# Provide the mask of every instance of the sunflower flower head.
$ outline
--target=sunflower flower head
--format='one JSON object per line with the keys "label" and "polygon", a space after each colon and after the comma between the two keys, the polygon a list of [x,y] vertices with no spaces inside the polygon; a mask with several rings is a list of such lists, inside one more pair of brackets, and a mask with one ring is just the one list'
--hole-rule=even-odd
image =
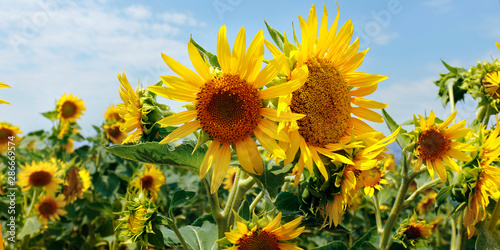
{"label": "sunflower flower head", "polygon": [[255,250],[264,249],[268,250],[289,249],[302,249],[295,246],[280,242],[283,241],[287,241],[295,238],[301,234],[305,228],[304,226],[297,228],[302,220],[302,216],[299,217],[281,226],[280,227],[282,215],[280,212],[274,219],[264,226],[256,225],[249,229],[247,223],[236,221],[237,226],[235,230],[225,233],[226,237],[233,246],[225,249],[240,250]]}
{"label": "sunflower flower head", "polygon": [[429,189],[425,194],[425,196],[418,202],[416,207],[415,209],[418,213],[419,215],[423,215],[432,210],[436,201],[437,194],[433,189]]}
{"label": "sunflower flower head", "polygon": [[120,130],[128,135],[122,143],[126,143],[135,142],[142,138],[145,135],[155,134],[156,132],[154,124],[163,117],[163,113],[169,109],[169,107],[165,105],[159,105],[156,101],[156,96],[152,94],[138,85],[135,91],[132,88],[124,72],[122,75],[118,74],[118,78],[121,85],[119,93],[123,103],[117,104],[119,115],[124,122],[121,123]]}
{"label": "sunflower flower head", "polygon": [[105,124],[104,123],[103,128],[106,134],[106,138],[111,142],[114,144],[120,144],[127,138],[128,134],[124,132],[120,129],[123,124],[124,123],[118,122],[110,125]]}
{"label": "sunflower flower head", "polygon": [[324,178],[329,179],[327,171],[319,155],[325,156],[335,161],[348,164],[354,163],[342,155],[343,142],[350,140],[353,135],[376,131],[359,118],[374,122],[383,122],[383,117],[371,109],[384,109],[389,105],[363,98],[375,91],[379,82],[388,77],[380,75],[373,75],[361,72],[354,72],[362,63],[367,50],[358,52],[359,46],[359,38],[349,45],[353,34],[353,27],[350,19],[337,31],[339,12],[337,12],[333,25],[328,29],[328,15],[325,5],[320,25],[317,16],[314,4],[309,13],[308,21],[299,16],[302,38],[301,42],[290,43],[285,35],[277,47],[266,41],[266,45],[275,58],[285,53],[288,67],[283,67],[283,73],[287,79],[293,79],[297,72],[307,70],[307,79],[304,85],[292,93],[291,97],[281,97],[279,106],[285,107],[289,105],[291,112],[307,115],[290,126],[290,144],[286,151],[287,157],[294,156],[300,148],[299,174],[306,165],[311,173],[314,163]]}
{"label": "sunflower flower head", "polygon": [[13,126],[5,122],[0,122],[0,154],[6,151],[9,147],[9,142],[11,143],[10,146],[12,146],[12,143],[17,146],[21,139],[22,138],[18,135],[23,132],[17,126]]}
{"label": "sunflower flower head", "polygon": [[230,191],[234,185],[235,177],[236,177],[237,169],[233,167],[230,167],[227,172],[224,178],[223,184],[224,186],[222,187],[226,190]]}
{"label": "sunflower flower head", "polygon": [[418,221],[415,214],[410,218],[408,218],[403,221],[394,236],[394,238],[398,240],[406,247],[415,246],[418,242],[421,239],[430,237],[432,234],[433,226],[432,224],[428,224],[424,221]]}
{"label": "sunflower flower head", "polygon": [[[0,88],[10,88],[10,86],[4,83],[1,83],[0,81]],[[10,103],[4,100],[0,99],[0,104],[10,104]]]}
{"label": "sunflower flower head", "polygon": [[77,168],[79,167],[72,166],[67,170],[62,193],[65,197],[66,205],[73,203],[77,198],[83,199],[83,193],[89,189],[91,185],[91,177],[89,171],[84,167]]}
{"label": "sunflower flower head", "polygon": [[139,174],[138,177],[131,182],[131,185],[144,192],[147,197],[151,196],[155,201],[158,197],[158,192],[160,191],[160,187],[166,184],[165,177],[162,170],[158,168],[153,164],[146,164],[143,174]]}
{"label": "sunflower flower head", "polygon": [[107,110],[104,115],[106,123],[107,124],[112,124],[118,122],[124,123],[124,120],[120,115],[119,109],[114,105],[111,105]]}
{"label": "sunflower flower head", "polygon": [[446,165],[458,173],[462,172],[460,167],[452,158],[466,162],[472,160],[470,156],[464,152],[476,151],[476,147],[457,141],[456,140],[464,137],[469,133],[470,129],[464,128],[466,122],[465,120],[448,127],[455,118],[457,111],[453,112],[445,121],[440,124],[435,124],[435,114],[431,110],[429,117],[426,119],[420,115],[418,120],[415,118],[416,129],[411,132],[415,142],[416,141],[414,153],[416,158],[415,171],[419,171],[422,164],[425,164],[432,180],[435,172],[444,183],[447,179]]}
{"label": "sunflower flower head", "polygon": [[211,185],[211,193],[217,191],[223,180],[231,159],[231,145],[235,148],[241,167],[249,173],[260,174],[264,171],[262,160],[255,141],[254,136],[266,150],[280,158],[287,158],[284,150],[279,147],[276,140],[289,141],[286,131],[279,131],[276,122],[281,121],[291,121],[299,119],[304,115],[288,113],[278,113],[276,109],[269,108],[263,105],[263,100],[270,99],[289,94],[301,86],[305,80],[305,71],[298,74],[302,76],[292,81],[262,89],[267,84],[277,76],[284,63],[283,55],[271,61],[262,69],[264,53],[264,40],[262,31],[258,32],[247,49],[245,29],[241,27],[231,52],[226,36],[226,27],[222,26],[219,31],[217,46],[217,58],[219,66],[209,64],[204,60],[199,51],[192,42],[188,43],[189,55],[195,69],[196,73],[164,54],[162,56],[165,62],[178,76],[160,76],[166,87],[155,86],[147,87],[150,91],[169,99],[187,102],[194,102],[194,109],[174,114],[163,119],[157,123],[166,126],[184,124],[172,132],[159,143],[166,143],[178,140],[200,129],[210,137],[211,142],[200,168],[200,178],[204,178],[213,165],[213,171]]}
{"label": "sunflower flower head", "polygon": [[131,243],[135,242],[139,239],[142,240],[142,236],[147,232],[153,232],[151,218],[157,212],[157,208],[152,200],[153,199],[147,199],[143,192],[138,193],[140,194],[129,193],[129,199],[126,203],[126,209],[120,213],[120,217],[118,220],[119,224],[118,224],[117,228],[122,230],[120,235],[126,237],[127,239],[126,243]]}
{"label": "sunflower flower head", "polygon": [[54,159],[50,161],[34,162],[28,163],[24,166],[20,166],[21,170],[18,174],[18,185],[22,188],[22,192],[28,191],[32,188],[41,188],[48,194],[54,194],[60,189],[60,185],[64,181],[57,177],[61,172],[59,162]]}
{"label": "sunflower flower head", "polygon": [[43,194],[39,196],[39,202],[36,206],[35,213],[39,215],[39,221],[43,224],[47,224],[49,220],[53,222],[60,220],[60,216],[64,216],[68,213],[63,209],[65,205],[63,194],[56,197],[52,194]]}
{"label": "sunflower flower head", "polygon": [[73,94],[68,95],[65,93],[59,100],[56,105],[57,115],[57,119],[61,120],[64,123],[75,123],[80,117],[86,109],[83,100],[77,98],[77,96],[73,96]]}

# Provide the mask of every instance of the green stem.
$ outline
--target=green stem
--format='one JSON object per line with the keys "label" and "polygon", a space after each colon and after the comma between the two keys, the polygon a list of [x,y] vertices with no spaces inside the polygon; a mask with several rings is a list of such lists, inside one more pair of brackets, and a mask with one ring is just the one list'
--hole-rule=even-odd
{"label": "green stem", "polygon": [[383,232],[383,228],[381,219],[380,206],[378,197],[378,193],[379,192],[375,193],[373,197],[375,206],[375,210],[377,230],[379,234],[382,234]]}
{"label": "green stem", "polygon": [[489,223],[488,228],[489,231],[493,232],[496,228],[497,223],[500,216],[500,199],[498,200],[496,204]]}
{"label": "green stem", "polygon": [[33,194],[30,206],[29,207],[26,214],[27,214],[26,217],[29,217],[31,214],[32,209],[34,205],[34,203],[37,197],[36,196],[36,189],[34,188],[33,190]]}
{"label": "green stem", "polygon": [[224,224],[223,218],[221,214],[220,205],[218,197],[217,192],[213,194],[210,193],[210,186],[208,182],[207,178],[203,178],[202,181],[205,185],[207,194],[209,200],[211,212],[214,219],[215,220],[218,227],[218,237],[219,239],[224,237]]}
{"label": "green stem", "polygon": [[184,239],[182,235],[178,229],[175,222],[175,219],[169,218],[167,220],[169,225],[172,229],[178,238],[181,242],[182,245],[185,250],[190,249]]}
{"label": "green stem", "polygon": [[410,203],[416,198],[418,194],[424,191],[434,185],[438,183],[440,180],[441,179],[437,178],[423,185],[414,192],[410,197],[405,200],[404,205],[406,206]]}
{"label": "green stem", "polygon": [[[250,188],[255,184],[255,180],[251,177],[249,177],[249,178],[239,182],[236,194],[232,203],[232,206],[227,210],[228,212],[224,217],[226,221],[226,229],[228,232],[232,224],[233,226],[234,220],[234,216],[232,212],[233,211],[238,211],[242,201],[244,199],[245,195]],[[246,174],[246,172],[242,172],[242,174]]]}
{"label": "green stem", "polygon": [[456,237],[457,237],[456,226],[455,220],[451,219],[453,220],[450,220],[451,226],[451,234],[452,232],[450,243],[450,250],[455,250],[456,248],[456,242],[457,244]]}
{"label": "green stem", "polygon": [[453,84],[448,84],[448,92],[450,100],[451,112],[453,113],[455,110],[454,91],[453,93]]}
{"label": "green stem", "polygon": [[261,199],[264,195],[264,193],[265,192],[261,191],[254,200],[251,204],[249,208],[251,214],[253,212],[257,204]]}
{"label": "green stem", "polygon": [[[466,228],[463,224],[463,222],[459,219],[457,223],[458,230],[456,250],[461,250],[465,249],[466,241]],[[463,212],[464,214],[466,210],[464,209],[460,214],[459,218],[462,218],[463,216]]]}

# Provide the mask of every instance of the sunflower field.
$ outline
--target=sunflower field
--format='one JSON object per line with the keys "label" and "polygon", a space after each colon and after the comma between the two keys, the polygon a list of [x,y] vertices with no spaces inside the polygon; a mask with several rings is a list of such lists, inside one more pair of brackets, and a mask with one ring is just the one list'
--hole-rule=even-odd
{"label": "sunflower field", "polygon": [[[54,108],[41,114],[53,124],[51,130],[23,131],[14,124],[0,122],[0,189],[1,249],[209,249],[270,250],[317,249],[500,249],[499,202],[500,188],[500,62],[496,58],[469,68],[454,67],[442,61],[448,71],[437,76],[434,82],[443,105],[451,109],[451,116],[437,118],[433,110],[409,116],[407,121],[395,121],[385,109],[391,100],[372,100],[369,96],[387,76],[357,71],[368,50],[359,51],[360,42],[353,34],[353,22],[339,23],[340,10],[312,5],[307,17],[300,16],[292,34],[277,31],[266,22],[260,32],[247,35],[243,26],[235,38],[228,39],[226,25],[219,28],[216,51],[205,50],[202,42],[192,39],[186,44],[191,65],[184,65],[165,53],[160,55],[175,75],[158,75],[158,82],[151,86],[130,84],[125,72],[118,73],[117,90],[122,101],[108,108],[100,124],[94,124],[94,136],[82,136],[79,121],[86,110],[85,101],[72,93],[61,95]],[[469,95],[477,102],[478,110],[475,121],[457,120],[456,104]],[[173,112],[168,105],[156,100],[158,96],[183,103],[184,112]],[[384,134],[372,128],[372,123],[385,123],[391,134]],[[389,154],[388,145],[394,143],[400,150],[400,155]],[[2,106],[9,106],[9,97],[3,99]],[[10,88],[8,84],[0,83],[0,88]]]}

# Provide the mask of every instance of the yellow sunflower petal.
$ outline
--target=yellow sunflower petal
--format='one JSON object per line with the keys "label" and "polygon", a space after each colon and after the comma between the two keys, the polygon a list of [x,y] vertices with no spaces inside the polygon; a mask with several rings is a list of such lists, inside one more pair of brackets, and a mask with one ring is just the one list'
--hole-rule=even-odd
{"label": "yellow sunflower petal", "polygon": [[263,173],[264,168],[263,167],[262,159],[259,151],[258,150],[256,143],[252,138],[247,138],[242,141],[245,143],[249,156],[252,161],[252,166],[255,171],[259,175]]}
{"label": "yellow sunflower petal", "polygon": [[151,86],[147,87],[147,89],[152,92],[159,95],[169,99],[174,100],[188,102],[195,101],[196,99],[196,95],[192,93],[184,91],[185,90],[176,89],[160,86]]}
{"label": "yellow sunflower petal", "polygon": [[456,110],[438,127],[438,131],[440,131],[447,127],[455,118],[457,113],[457,110]]}
{"label": "yellow sunflower petal", "polygon": [[267,225],[267,226],[262,229],[262,231],[267,231],[269,232],[273,230],[277,227],[278,227],[281,222],[282,215],[281,212]]}
{"label": "yellow sunflower petal", "polygon": [[198,88],[203,85],[203,82],[201,77],[197,74],[178,62],[170,57],[162,53],[162,55],[161,53],[163,59],[166,63],[176,74],[185,79],[188,83],[192,85],[193,87]]}
{"label": "yellow sunflower petal", "polygon": [[206,174],[207,174],[215,159],[215,153],[219,150],[220,144],[219,140],[214,140],[210,145],[205,155],[201,165],[200,166],[200,171],[199,176],[200,174],[200,179],[203,179]]}
{"label": "yellow sunflower petal", "polygon": [[192,133],[200,127],[200,122],[197,120],[186,123],[186,124],[183,125],[176,129],[172,132],[159,143],[161,144],[165,144],[170,142],[175,141],[188,135]]}
{"label": "yellow sunflower petal", "polygon": [[433,110],[431,110],[430,114],[427,120],[427,127],[430,127],[434,125],[435,117],[435,112],[434,114]]}
{"label": "yellow sunflower petal", "polygon": [[496,45],[499,50],[500,50],[500,43],[496,42]]}
{"label": "yellow sunflower petal", "polygon": [[216,51],[217,49],[217,58],[220,66],[223,72],[231,73],[231,53],[229,45],[227,40],[226,33],[227,30],[225,25],[222,25],[220,29],[218,35],[217,46]]}
{"label": "yellow sunflower petal", "polygon": [[196,118],[197,114],[197,110],[193,110],[189,111],[186,111],[174,114],[164,118],[157,122],[159,124],[165,126],[176,125],[188,122]]}
{"label": "yellow sunflower petal", "polygon": [[215,151],[214,167],[212,176],[211,187],[211,192],[212,194],[216,192],[219,188],[223,181],[228,168],[229,168],[229,164],[231,159],[231,154],[230,145],[228,144],[222,144],[221,148],[216,153]]}
{"label": "yellow sunflower petal", "polygon": [[240,234],[243,235],[247,233],[248,233],[248,228],[246,224],[240,222],[236,222],[237,226],[237,229]]}
{"label": "yellow sunflower petal", "polygon": [[381,109],[386,108],[390,105],[379,102],[367,99],[361,98],[352,98],[351,100],[353,104],[355,104],[359,106],[360,107],[372,109]]}
{"label": "yellow sunflower petal", "polygon": [[452,148],[450,148],[446,154],[458,160],[463,161],[469,161],[473,159],[467,154]]}
{"label": "yellow sunflower petal", "polygon": [[446,168],[442,161],[439,159],[435,160],[433,163],[434,167],[435,165],[435,170],[439,178],[440,178],[442,182],[446,182],[447,176]]}
{"label": "yellow sunflower petal", "polygon": [[10,86],[4,83],[0,82],[0,88],[10,88]]}
{"label": "yellow sunflower petal", "polygon": [[[278,57],[274,59],[263,69],[260,72],[253,83],[254,87],[259,88],[261,88],[271,81],[271,80],[275,78],[276,76],[280,71],[284,63],[285,59],[284,54],[283,54]],[[264,99],[270,98],[271,97],[264,98],[266,97],[262,97],[263,95],[265,96],[263,91],[267,90],[268,89],[263,89],[265,90],[261,91],[261,98]],[[278,95],[276,95],[271,96],[274,97]],[[284,84],[279,84],[281,85],[276,85],[279,86]],[[287,95],[285,94],[280,94],[283,95]]]}
{"label": "yellow sunflower petal", "polygon": [[278,140],[281,141],[289,142],[290,140],[287,133],[283,130],[282,130],[278,132],[278,127],[276,124],[269,120],[265,119],[261,119],[258,123],[258,127],[265,133],[269,136]]}
{"label": "yellow sunflower petal", "polygon": [[231,66],[234,70],[241,71],[244,66],[244,60],[246,45],[246,36],[245,29],[243,26],[238,33],[235,42],[234,41],[232,63],[234,63],[235,64]]}
{"label": "yellow sunflower petal", "polygon": [[[244,141],[240,141],[235,144],[236,148],[236,150],[240,164],[247,172],[257,174],[257,172],[254,168],[253,159],[251,158],[245,143]],[[246,139],[248,140],[252,140],[252,138],[250,137]]]}
{"label": "yellow sunflower petal", "polygon": [[349,86],[356,87],[368,87],[389,78],[387,76],[370,74],[362,72],[353,72],[345,75],[345,78],[346,82]]}
{"label": "yellow sunflower petal", "polygon": [[304,117],[306,116],[302,114],[291,113],[287,112],[281,112],[278,117],[277,111],[275,109],[267,108],[261,108],[261,115],[273,121],[279,122],[292,121],[298,120]]}
{"label": "yellow sunflower petal", "polygon": [[347,65],[343,67],[339,70],[344,73],[344,74],[352,72],[358,68],[361,65],[368,50],[369,49],[367,49],[363,51],[358,53],[354,56],[346,63],[344,64]]}
{"label": "yellow sunflower petal", "polygon": [[431,161],[427,160],[426,159],[426,163],[427,169],[430,175],[430,179],[433,180],[434,178],[434,166],[433,166]]}
{"label": "yellow sunflower petal", "polygon": [[359,117],[373,122],[382,123],[384,120],[382,116],[374,111],[371,110],[366,108],[358,107],[355,107],[351,108],[351,113]]}
{"label": "yellow sunflower petal", "polygon": [[285,152],[281,149],[273,138],[271,138],[267,135],[258,127],[254,130],[254,134],[264,148],[270,152],[271,152],[277,157],[281,158],[285,158],[286,156]]}
{"label": "yellow sunflower petal", "polygon": [[190,42],[188,42],[188,50],[190,58],[192,62],[193,66],[198,73],[205,81],[209,81],[212,78],[209,67],[206,62],[202,58],[200,53],[196,47]]}
{"label": "yellow sunflower petal", "polygon": [[459,173],[463,173],[462,172],[460,168],[457,163],[453,160],[447,155],[446,154],[442,156],[443,161],[447,164],[447,166]]}
{"label": "yellow sunflower petal", "polygon": [[278,248],[281,250],[304,250],[301,248],[293,245],[281,243],[278,243]]}
{"label": "yellow sunflower petal", "polygon": [[[225,235],[228,240],[233,244],[238,244],[238,240],[242,237],[242,234],[234,232],[225,232]],[[236,222],[239,223],[241,222]],[[235,249],[237,249],[236,247]]]}
{"label": "yellow sunflower petal", "polygon": [[373,93],[377,90],[378,86],[378,84],[374,84],[366,87],[357,88],[355,89],[350,91],[350,95],[354,97],[361,97],[369,95]]}

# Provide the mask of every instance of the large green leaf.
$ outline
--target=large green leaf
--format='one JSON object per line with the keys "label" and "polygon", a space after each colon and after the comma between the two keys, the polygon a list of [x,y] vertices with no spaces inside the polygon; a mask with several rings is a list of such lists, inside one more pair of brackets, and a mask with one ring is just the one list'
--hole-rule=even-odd
{"label": "large green leaf", "polygon": [[478,229],[478,234],[475,246],[476,249],[500,249],[500,237],[495,233],[488,231],[485,226],[485,223],[486,222],[482,221],[476,224],[476,228]]}
{"label": "large green leaf", "polygon": [[172,209],[177,206],[182,204],[188,201],[195,196],[196,193],[195,192],[180,190],[179,190],[174,193],[171,203],[170,208],[171,209]]}
{"label": "large green leaf", "polygon": [[298,198],[295,194],[288,192],[282,192],[278,194],[275,204],[278,210],[283,212],[284,211],[293,211],[291,212],[299,211],[300,206],[300,202]]}
{"label": "large green leaf", "polygon": [[310,249],[313,250],[346,250],[348,249],[344,242],[340,241],[333,241],[326,245],[316,248]]}
{"label": "large green leaf", "polygon": [[259,175],[251,175],[259,182],[260,182],[267,192],[266,193],[272,201],[277,196],[279,192],[279,188],[284,184],[284,180],[286,176],[290,173],[293,167],[292,163],[284,167],[282,162],[278,165],[274,165],[271,160],[265,163],[265,170],[263,174]]}
{"label": "large green leaf", "polygon": [[[408,136],[404,135],[404,134],[408,132],[402,128],[401,128],[399,132],[396,136],[396,140],[398,144],[401,148],[402,150],[409,144],[409,140]],[[396,131],[399,126],[385,110],[386,109],[382,109],[383,116],[386,123],[391,133],[395,131]]]}
{"label": "large green leaf", "polygon": [[376,227],[374,227],[371,229],[364,235],[355,242],[349,250],[355,250],[374,249],[378,249],[374,246],[379,244],[378,243],[380,239],[379,240],[379,235]]}
{"label": "large green leaf", "polygon": [[207,150],[207,146],[203,145],[199,147],[196,151],[194,151],[196,144],[193,140],[187,140],[175,147],[168,145],[160,144],[156,142],[149,142],[133,145],[115,145],[105,148],[110,152],[125,159],[146,163],[168,165],[187,169],[197,174],[199,173],[199,168]]}
{"label": "large green leaf", "polygon": [[[218,230],[216,225],[209,222],[205,222],[202,226],[203,227],[187,226],[179,228],[180,233],[183,237],[187,244],[190,249],[197,250],[208,250],[217,249],[217,244],[214,242],[218,240],[218,236],[217,234]],[[163,235],[164,241],[168,246],[173,247],[180,247],[181,244],[176,234],[165,226],[158,226]]]}
{"label": "large green leaf", "polygon": [[18,236],[19,239],[21,239],[25,237],[26,236],[31,236],[37,233],[39,230],[41,226],[41,224],[36,217],[37,216],[33,216],[27,219],[26,219],[25,223]]}

